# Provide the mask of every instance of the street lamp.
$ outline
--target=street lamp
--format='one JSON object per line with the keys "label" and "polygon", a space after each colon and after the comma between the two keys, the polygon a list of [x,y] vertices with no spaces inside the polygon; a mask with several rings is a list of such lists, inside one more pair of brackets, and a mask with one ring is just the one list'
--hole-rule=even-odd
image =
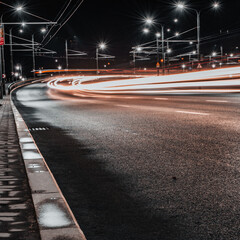
{"label": "street lamp", "polygon": [[144,28],[143,31],[146,35],[147,34],[151,31],[147,28]]}
{"label": "street lamp", "polygon": [[159,71],[160,65],[159,60],[160,62],[159,49],[159,39],[161,36],[161,35],[159,32],[155,34],[156,36],[157,50],[157,74],[159,77]]}
{"label": "street lamp", "polygon": [[[200,33],[200,27],[201,27],[200,23],[201,19],[199,18],[201,18],[201,14],[202,10],[197,10],[193,8],[189,8],[184,2],[180,2],[176,4],[176,8],[180,10],[188,9],[194,11],[196,13],[197,17],[197,47],[198,59],[200,62],[200,36],[201,38]],[[217,2],[214,2],[212,6],[213,6],[214,9],[218,9],[220,6],[221,5]]]}
{"label": "street lamp", "polygon": [[41,31],[41,33],[45,33],[46,32],[46,28],[42,28]]}
{"label": "street lamp", "polygon": [[105,43],[101,43],[97,46],[96,51],[96,62],[97,70],[97,74],[99,74],[99,50],[104,50],[106,48],[106,44]]}
{"label": "street lamp", "polygon": [[16,11],[20,12],[24,9],[23,8],[22,6],[18,6],[17,8],[16,6]]}
{"label": "street lamp", "polygon": [[145,20],[146,24],[150,25],[153,24],[153,19],[152,18],[148,18]]}

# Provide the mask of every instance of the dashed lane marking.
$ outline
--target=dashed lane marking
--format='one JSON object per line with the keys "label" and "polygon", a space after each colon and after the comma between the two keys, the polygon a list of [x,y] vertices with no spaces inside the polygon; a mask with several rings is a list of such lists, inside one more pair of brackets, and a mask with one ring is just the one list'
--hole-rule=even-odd
{"label": "dashed lane marking", "polygon": [[165,101],[170,99],[166,98],[154,98],[154,100],[165,100]]}
{"label": "dashed lane marking", "polygon": [[197,115],[205,115],[206,116],[210,114],[207,113],[195,112],[181,111],[175,111],[178,113],[188,114]]}
{"label": "dashed lane marking", "polygon": [[206,100],[206,102],[210,102],[221,103],[228,103],[230,101],[220,100]]}

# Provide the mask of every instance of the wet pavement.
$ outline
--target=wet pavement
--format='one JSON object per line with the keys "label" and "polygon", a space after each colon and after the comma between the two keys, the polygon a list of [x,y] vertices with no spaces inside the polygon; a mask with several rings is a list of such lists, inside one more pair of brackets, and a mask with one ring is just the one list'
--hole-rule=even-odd
{"label": "wet pavement", "polygon": [[38,226],[34,208],[23,161],[21,155],[16,129],[15,123],[9,97],[6,97],[0,101],[0,239],[29,240],[36,240],[40,239]]}

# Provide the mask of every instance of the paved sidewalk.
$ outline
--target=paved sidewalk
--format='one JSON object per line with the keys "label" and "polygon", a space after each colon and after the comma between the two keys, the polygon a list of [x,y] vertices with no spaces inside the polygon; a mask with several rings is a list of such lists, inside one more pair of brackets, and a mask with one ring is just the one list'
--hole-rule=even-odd
{"label": "paved sidewalk", "polygon": [[37,223],[29,186],[24,164],[21,156],[15,123],[9,97],[9,95],[2,100],[0,100],[0,239],[29,240],[36,240],[40,239],[38,225]]}

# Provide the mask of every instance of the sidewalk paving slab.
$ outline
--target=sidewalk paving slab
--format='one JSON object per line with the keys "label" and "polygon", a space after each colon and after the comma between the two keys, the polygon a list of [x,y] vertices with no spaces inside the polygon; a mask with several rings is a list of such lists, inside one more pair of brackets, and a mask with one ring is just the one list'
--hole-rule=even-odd
{"label": "sidewalk paving slab", "polygon": [[19,240],[23,239],[28,240],[36,240],[40,239],[40,235],[31,193],[25,168],[21,153],[15,122],[9,96],[8,96],[1,100],[0,101],[0,239],[8,239]]}

